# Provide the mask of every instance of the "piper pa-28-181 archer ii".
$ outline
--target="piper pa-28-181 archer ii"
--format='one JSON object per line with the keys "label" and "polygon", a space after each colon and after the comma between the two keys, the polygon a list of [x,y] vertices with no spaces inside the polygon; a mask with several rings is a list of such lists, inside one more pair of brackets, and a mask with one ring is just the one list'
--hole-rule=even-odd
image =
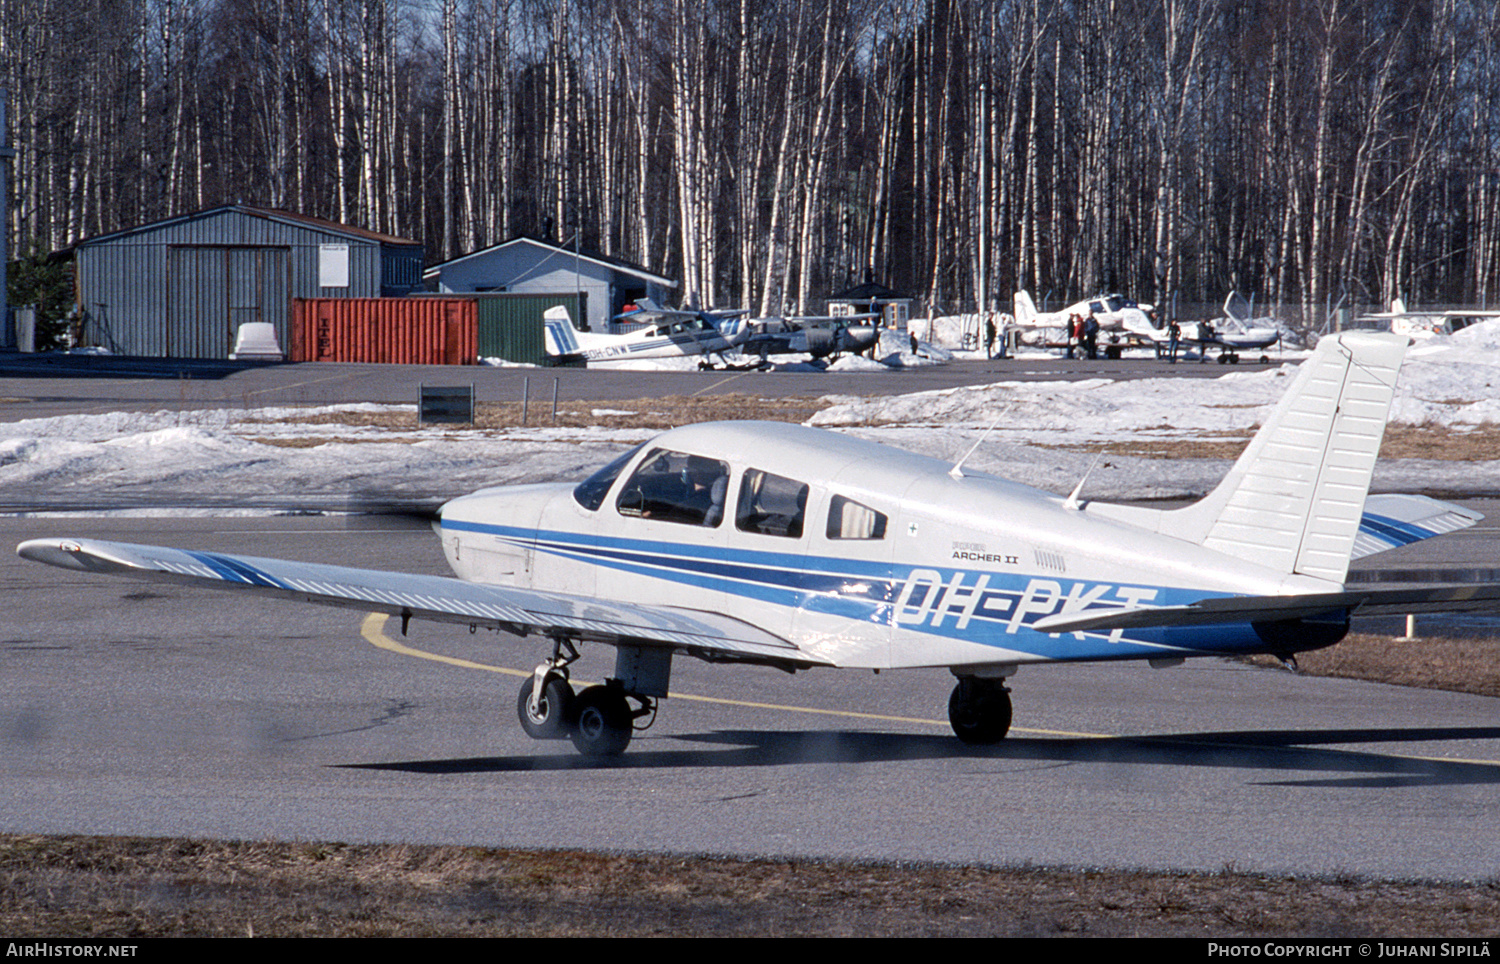
{"label": "piper pa-28-181 archer ii", "polygon": [[[1324,338],[1225,479],[1201,501],[1181,509],[1159,509],[1107,504],[1054,495],[948,463],[827,431],[780,423],[708,423],[674,429],[620,456],[582,482],[492,488],[446,503],[434,525],[457,579],[70,538],[31,540],[17,547],[22,557],[64,568],[226,588],[401,616],[453,622],[549,639],[552,650],[517,694],[521,725],[535,738],[569,738],[585,754],[618,754],[668,694],[674,656],[783,668],[947,668],[958,679],[948,704],[952,728],[965,743],[990,744],[1004,738],[1012,718],[1007,680],[1022,663],[1133,659],[1171,666],[1191,656],[1268,653],[1284,658],[1339,641],[1354,614],[1497,609],[1500,584],[1359,589],[1343,585],[1350,559],[1473,525],[1479,515],[1420,496],[1366,496],[1407,340],[1387,333],[1349,332]],[[567,669],[583,644],[615,646],[614,676],[575,694]]]}

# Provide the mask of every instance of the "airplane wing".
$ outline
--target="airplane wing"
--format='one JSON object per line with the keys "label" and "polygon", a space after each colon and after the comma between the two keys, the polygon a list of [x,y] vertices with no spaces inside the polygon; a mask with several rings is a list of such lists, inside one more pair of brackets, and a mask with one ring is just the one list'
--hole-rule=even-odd
{"label": "airplane wing", "polygon": [[614,644],[665,646],[712,661],[739,661],[798,667],[832,664],[804,652],[786,640],[744,622],[721,614],[466,582],[455,578],[401,573],[94,540],[49,538],[22,542],[16,550],[21,557],[66,569],[225,589],[239,589],[280,598],[445,622],[485,625],[521,635],[532,633]]}
{"label": "airplane wing", "polygon": [[1298,595],[1214,597],[1179,606],[1100,609],[1051,615],[1029,625],[1035,631],[1053,633],[1252,622],[1269,622],[1305,618],[1346,610],[1355,615],[1401,615],[1440,612],[1490,611],[1500,599],[1500,584],[1437,585],[1412,588],[1360,590]]}

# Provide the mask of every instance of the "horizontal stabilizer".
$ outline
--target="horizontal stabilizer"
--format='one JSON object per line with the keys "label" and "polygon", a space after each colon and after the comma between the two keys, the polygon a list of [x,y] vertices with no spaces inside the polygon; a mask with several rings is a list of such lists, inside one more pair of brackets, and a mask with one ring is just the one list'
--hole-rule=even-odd
{"label": "horizontal stabilizer", "polygon": [[1464,507],[1418,495],[1386,494],[1367,497],[1351,558],[1360,558],[1472,526],[1484,518],[1483,514]]}
{"label": "horizontal stabilizer", "polygon": [[827,663],[805,653],[782,638],[722,614],[600,600],[594,598],[467,582],[457,579],[94,540],[53,538],[26,541],[17,547],[20,557],[66,569],[225,589],[236,589],[319,604],[453,623],[485,625],[517,633],[531,632],[615,644],[660,645],[715,659],[802,666]]}

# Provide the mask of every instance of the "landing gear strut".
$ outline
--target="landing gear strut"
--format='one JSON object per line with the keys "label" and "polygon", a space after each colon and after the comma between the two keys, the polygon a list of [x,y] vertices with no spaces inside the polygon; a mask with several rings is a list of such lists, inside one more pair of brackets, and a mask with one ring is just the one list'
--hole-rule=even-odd
{"label": "landing gear strut", "polygon": [[557,639],[552,657],[539,665],[523,684],[517,696],[517,715],[525,732],[534,739],[571,739],[577,751],[589,756],[609,756],[621,754],[627,747],[639,720],[645,719],[639,728],[647,728],[654,719],[657,705],[655,697],[666,695],[671,653],[658,650],[643,651],[635,647],[617,647],[616,677],[575,694],[568,676],[568,665],[580,657],[568,639]]}
{"label": "landing gear strut", "polygon": [[518,693],[517,712],[522,728],[531,738],[542,740],[567,738],[573,716],[575,696],[567,679],[559,673],[550,672],[545,675],[539,697],[537,693],[535,676],[526,678]]}
{"label": "landing gear strut", "polygon": [[950,723],[956,735],[962,742],[973,745],[988,745],[997,743],[1005,737],[1011,723],[1012,707],[1009,692],[1002,680],[976,677],[961,677],[949,700]]}
{"label": "landing gear strut", "polygon": [[554,640],[553,656],[536,667],[532,675],[525,680],[518,693],[517,714],[524,731],[535,740],[562,739],[568,737],[574,718],[575,694],[569,682],[568,665],[580,658],[570,641],[560,638]]}

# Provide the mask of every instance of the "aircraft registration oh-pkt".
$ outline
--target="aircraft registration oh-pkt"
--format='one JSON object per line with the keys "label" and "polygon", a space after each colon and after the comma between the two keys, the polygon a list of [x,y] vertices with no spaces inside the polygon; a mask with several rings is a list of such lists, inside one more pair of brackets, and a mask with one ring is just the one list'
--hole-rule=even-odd
{"label": "aircraft registration oh-pkt", "polygon": [[[221,587],[397,615],[454,622],[547,638],[552,649],[518,693],[518,716],[531,736],[570,739],[586,754],[618,754],[667,694],[675,656],[784,668],[948,668],[958,679],[948,706],[953,729],[963,741],[984,745],[1004,738],[1012,717],[1007,679],[1024,663],[1137,659],[1167,666],[1192,656],[1267,652],[1286,658],[1342,639],[1352,614],[1497,609],[1500,585],[1351,590],[1343,585],[1350,559],[1474,524],[1478,514],[1420,496],[1366,496],[1406,340],[1386,333],[1350,332],[1325,338],[1221,485],[1195,505],[1165,510],[1066,499],[947,463],[826,431],[785,424],[742,422],[702,424],[672,430],[612,461],[581,483],[492,488],[446,503],[435,526],[456,579],[69,538],[26,541],[17,550],[25,558],[73,569]],[[575,694],[568,673],[581,645],[615,646],[614,675]]]}

